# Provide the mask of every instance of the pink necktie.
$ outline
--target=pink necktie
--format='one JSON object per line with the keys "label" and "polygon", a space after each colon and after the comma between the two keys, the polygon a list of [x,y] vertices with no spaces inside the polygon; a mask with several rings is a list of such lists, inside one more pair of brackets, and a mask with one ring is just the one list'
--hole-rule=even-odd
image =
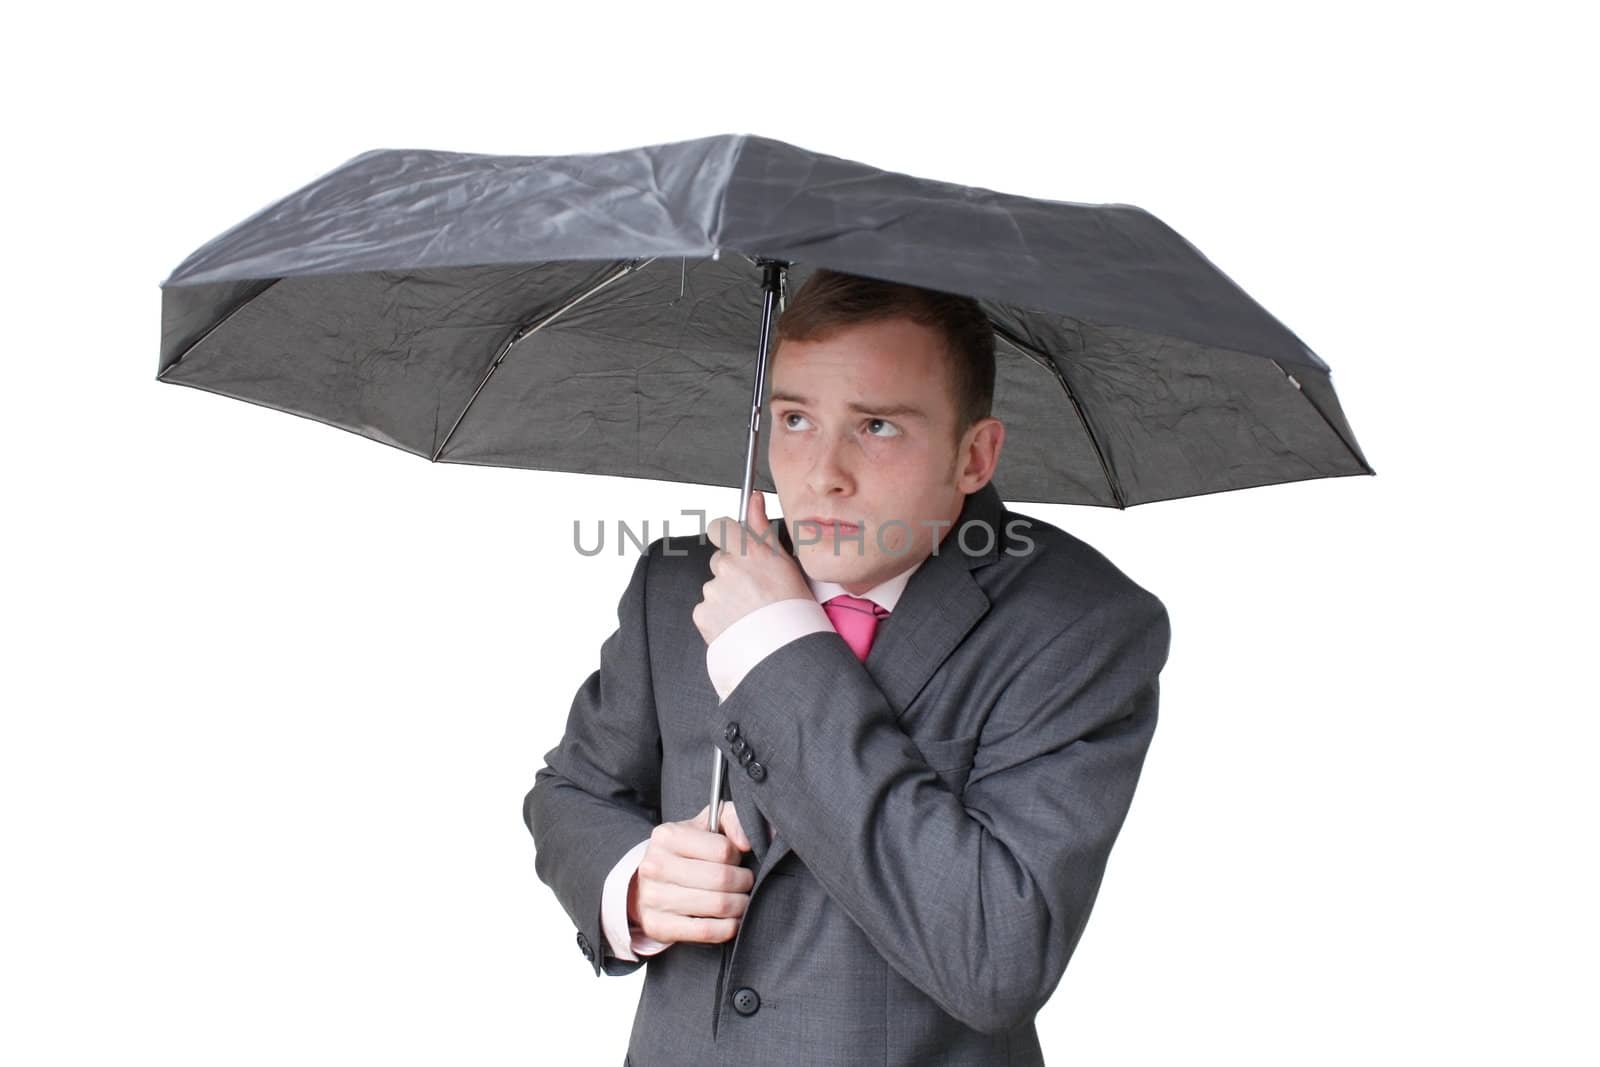
{"label": "pink necktie", "polygon": [[880,619],[887,617],[889,612],[872,601],[843,593],[826,601],[823,607],[835,629],[859,659],[863,661],[867,658]]}

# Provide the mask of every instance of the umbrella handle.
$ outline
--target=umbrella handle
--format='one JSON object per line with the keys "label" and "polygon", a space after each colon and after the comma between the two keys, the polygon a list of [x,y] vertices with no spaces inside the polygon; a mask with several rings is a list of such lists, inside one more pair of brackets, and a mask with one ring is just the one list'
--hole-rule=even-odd
{"label": "umbrella handle", "polygon": [[[742,526],[747,522],[761,428],[761,414],[771,357],[770,346],[775,309],[781,301],[788,262],[770,259],[757,259],[755,264],[763,269],[763,306],[758,355],[747,434],[747,447],[740,496],[738,520]],[[719,827],[724,761],[723,750],[713,745],[713,767],[707,830],[717,832]]]}

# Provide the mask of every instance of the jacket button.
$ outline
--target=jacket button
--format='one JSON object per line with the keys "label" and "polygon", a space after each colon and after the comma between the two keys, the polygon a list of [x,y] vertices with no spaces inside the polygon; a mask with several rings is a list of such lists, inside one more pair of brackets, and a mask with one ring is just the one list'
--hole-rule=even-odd
{"label": "jacket button", "polygon": [[766,775],[766,769],[763,764],[756,762],[752,762],[744,766],[749,777],[758,782],[764,779]]}
{"label": "jacket button", "polygon": [[753,760],[753,751],[746,747],[736,752],[736,758],[740,765],[748,767],[749,763]]}
{"label": "jacket button", "polygon": [[743,737],[736,737],[731,742],[729,747],[736,757],[744,753],[748,748],[748,744]]}
{"label": "jacket button", "polygon": [[594,951],[589,941],[583,932],[579,931],[577,935],[577,942],[584,957],[592,962],[594,957]]}
{"label": "jacket button", "polygon": [[751,1016],[759,1010],[760,1002],[759,996],[755,990],[749,987],[742,987],[733,994],[732,1002],[736,1011],[743,1016]]}
{"label": "jacket button", "polygon": [[729,722],[726,727],[724,733],[725,740],[732,741],[739,737],[740,731],[738,722]]}

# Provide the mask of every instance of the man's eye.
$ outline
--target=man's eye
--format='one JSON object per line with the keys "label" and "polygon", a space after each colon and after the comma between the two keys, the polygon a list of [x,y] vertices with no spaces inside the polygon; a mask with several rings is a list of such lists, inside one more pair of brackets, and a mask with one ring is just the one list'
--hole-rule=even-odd
{"label": "man's eye", "polygon": [[870,428],[876,426],[880,426],[885,427],[888,432],[884,433],[873,433],[873,436],[890,437],[899,435],[900,431],[894,424],[885,419],[880,418],[868,419],[866,424],[869,428],[869,433],[872,432]]}
{"label": "man's eye", "polygon": [[802,420],[806,417],[796,412],[788,412],[781,415],[780,419],[786,428],[793,429],[798,428],[789,420],[798,419]]}

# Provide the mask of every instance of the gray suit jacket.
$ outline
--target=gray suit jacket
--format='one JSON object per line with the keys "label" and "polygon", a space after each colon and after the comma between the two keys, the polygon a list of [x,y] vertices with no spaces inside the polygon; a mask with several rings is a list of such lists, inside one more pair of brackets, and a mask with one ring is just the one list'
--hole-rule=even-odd
{"label": "gray suit jacket", "polygon": [[[910,581],[862,664],[833,631],[799,637],[758,663],[721,705],[706,672],[704,641],[691,621],[715,546],[695,535],[657,539],[641,557],[619,606],[619,627],[602,645],[600,665],[575,695],[562,741],[548,753],[523,806],[536,848],[536,869],[578,927],[578,947],[598,975],[647,970],[628,1051],[633,1067],[704,1067],[711,1064],[1038,1064],[1043,1062],[1033,1017],[1056,987],[1084,928],[1136,785],[1157,718],[1158,676],[1169,650],[1165,607],[1087,544],[1048,524],[1006,510],[992,485],[968,497],[961,518]],[[721,746],[728,764],[726,791],[754,845],[744,858],[756,878],[738,936],[724,944],[677,943],[644,962],[626,962],[608,954],[599,916],[604,877],[658,822],[689,819],[708,803],[711,745]]]}

